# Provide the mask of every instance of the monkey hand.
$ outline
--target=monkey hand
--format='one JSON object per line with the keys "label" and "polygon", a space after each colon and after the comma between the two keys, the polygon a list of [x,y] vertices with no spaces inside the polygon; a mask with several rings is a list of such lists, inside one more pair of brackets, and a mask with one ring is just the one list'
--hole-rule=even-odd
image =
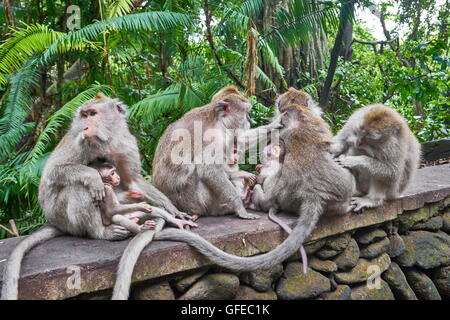
{"label": "monkey hand", "polygon": [[88,190],[95,202],[102,202],[105,196],[105,186],[101,179],[98,177],[93,176],[92,179],[86,180],[82,183],[88,188]]}
{"label": "monkey hand", "polygon": [[256,172],[260,173],[262,168],[263,168],[263,165],[262,164],[258,164],[257,166],[256,164],[255,171],[258,171]]}
{"label": "monkey hand", "polygon": [[141,231],[150,230],[155,228],[157,224],[156,223],[156,222],[152,220],[148,220],[144,222],[145,223],[140,226]]}
{"label": "monkey hand", "polygon": [[166,210],[170,212],[169,213],[170,213],[175,217],[182,220],[191,220],[193,219],[192,216],[186,213],[176,210],[175,212],[171,212],[168,210]]}
{"label": "monkey hand", "polygon": [[142,211],[146,213],[152,213],[152,207],[148,204],[145,202],[141,202],[137,204],[139,212],[140,211]]}
{"label": "monkey hand", "polygon": [[180,229],[184,229],[186,227],[193,227],[195,228],[199,226],[195,223],[191,221],[186,220],[176,219],[176,221],[174,221],[174,224]]}
{"label": "monkey hand", "polygon": [[341,144],[340,144],[336,142],[332,142],[330,146],[329,147],[328,151],[335,156],[338,156],[342,154],[342,148]]}
{"label": "monkey hand", "polygon": [[126,194],[126,198],[129,199],[142,199],[143,197],[143,193],[141,191],[137,190],[129,190]]}
{"label": "monkey hand", "polygon": [[342,155],[335,159],[335,160],[340,166],[350,169],[355,168],[361,165],[361,162],[360,157],[356,156],[344,156]]}
{"label": "monkey hand", "polygon": [[268,131],[269,130],[280,129],[284,127],[281,121],[282,117],[285,114],[283,113],[279,115],[267,126]]}
{"label": "monkey hand", "polygon": [[256,184],[257,179],[256,175],[249,173],[247,173],[244,177],[245,181],[246,179],[247,185],[248,185],[252,187],[253,186]]}
{"label": "monkey hand", "polygon": [[255,214],[247,213],[249,212],[243,211],[245,212],[237,213],[237,216],[242,219],[251,220],[255,220],[260,218],[260,216]]}

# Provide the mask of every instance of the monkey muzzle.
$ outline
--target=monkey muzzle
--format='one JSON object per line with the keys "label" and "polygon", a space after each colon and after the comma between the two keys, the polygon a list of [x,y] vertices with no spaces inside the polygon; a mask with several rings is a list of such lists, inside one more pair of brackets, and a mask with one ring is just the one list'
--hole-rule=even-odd
{"label": "monkey muzzle", "polygon": [[88,126],[83,129],[83,133],[82,136],[83,140],[92,141],[96,141],[98,137],[95,131],[92,127],[91,127]]}

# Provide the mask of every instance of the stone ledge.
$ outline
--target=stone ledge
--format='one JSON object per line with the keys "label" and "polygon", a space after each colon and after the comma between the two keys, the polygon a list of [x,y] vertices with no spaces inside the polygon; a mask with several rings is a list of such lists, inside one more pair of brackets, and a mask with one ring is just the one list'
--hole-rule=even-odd
{"label": "stone ledge", "polygon": [[[61,237],[47,242],[31,250],[24,259],[20,282],[20,299],[62,299],[75,296],[82,293],[98,291],[111,288],[114,282],[117,264],[128,241],[113,242],[66,237]],[[416,178],[404,196],[373,210],[368,210],[361,215],[350,214],[334,217],[323,217],[309,240],[314,240],[394,219],[405,211],[418,209],[429,203],[445,200],[447,206],[450,193],[450,164],[420,169]],[[241,220],[232,216],[203,218],[199,221],[200,227],[195,231],[220,248],[230,253],[243,256],[248,256],[269,251],[284,240],[285,235],[278,226],[267,219],[267,215],[261,213],[261,219],[254,221]],[[208,260],[183,243],[162,241],[152,243],[141,255],[135,270],[133,281],[139,281],[158,278],[194,269],[210,264]],[[11,251],[22,238],[14,238],[0,241],[0,271],[2,274],[5,262]],[[68,289],[66,283],[72,272],[67,271],[69,266],[78,266],[81,271],[81,289]],[[295,221],[295,216],[281,214],[292,226]]]}

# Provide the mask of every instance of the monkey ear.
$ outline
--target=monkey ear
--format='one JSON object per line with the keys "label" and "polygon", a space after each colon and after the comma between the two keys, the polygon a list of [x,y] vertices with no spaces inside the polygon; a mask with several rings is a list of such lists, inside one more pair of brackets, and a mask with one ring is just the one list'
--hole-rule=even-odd
{"label": "monkey ear", "polygon": [[125,104],[118,102],[116,105],[116,107],[118,111],[121,115],[126,116],[127,114],[127,108]]}
{"label": "monkey ear", "polygon": [[229,102],[225,101],[226,100],[222,100],[218,102],[217,103],[215,107],[215,111],[217,115],[224,114],[222,115],[226,115],[228,112],[229,114],[230,106]]}

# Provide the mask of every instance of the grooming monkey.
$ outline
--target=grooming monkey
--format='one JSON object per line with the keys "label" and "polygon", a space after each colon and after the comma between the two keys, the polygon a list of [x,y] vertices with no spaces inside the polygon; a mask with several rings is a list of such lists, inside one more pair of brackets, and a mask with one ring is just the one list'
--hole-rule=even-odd
{"label": "grooming monkey", "polygon": [[338,163],[344,167],[350,169],[355,176],[357,189],[351,203],[354,211],[358,212],[365,208],[370,208],[382,205],[385,199],[395,199],[405,190],[419,166],[421,154],[420,145],[416,138],[401,115],[393,109],[380,104],[366,106],[358,110],[349,118],[344,126],[334,138],[330,149],[332,153],[336,155]]}
{"label": "grooming monkey", "polygon": [[188,243],[215,263],[219,265],[233,270],[246,271],[268,268],[285,260],[297,251],[316,226],[320,216],[326,211],[332,214],[342,214],[348,212],[350,201],[354,186],[353,176],[350,172],[336,163],[333,159],[329,151],[332,136],[325,122],[313,111],[307,107],[296,105],[285,106],[281,119],[283,126],[280,133],[280,139],[284,142],[286,149],[284,162],[279,172],[279,176],[265,191],[280,210],[287,212],[296,212],[299,216],[296,226],[286,240],[275,249],[265,254],[252,257],[240,257],[225,253],[205,240],[197,234],[183,230],[169,229],[164,230],[155,235],[154,240],[174,240]]}
{"label": "grooming monkey", "polygon": [[277,99],[275,103],[276,109],[275,108],[276,115],[280,114],[282,109],[287,106],[295,104],[298,105],[310,108],[313,111],[319,116],[321,116],[323,112],[322,110],[309,94],[303,91],[301,91],[291,87],[288,91],[280,95]]}
{"label": "grooming monkey", "polygon": [[[153,162],[153,182],[178,208],[193,215],[203,216],[210,215],[221,215],[232,213],[243,219],[255,219],[260,216],[247,212],[239,195],[229,178],[227,168],[226,150],[232,150],[234,142],[233,131],[241,131],[246,135],[249,130],[248,112],[251,106],[248,100],[240,94],[234,86],[228,86],[216,93],[208,105],[191,110],[180,119],[168,127],[158,143]],[[190,137],[195,137],[194,127],[198,125],[204,134],[204,138],[195,140],[201,144],[200,148],[195,148],[195,143],[182,141],[173,137],[180,132],[185,132]],[[190,154],[181,164],[173,161],[173,151],[183,144],[188,147]],[[196,161],[197,157],[203,160],[204,152],[213,146],[219,151],[211,161]],[[268,130],[279,127],[279,120],[265,127]],[[213,133],[213,141],[209,144],[204,141]]]}
{"label": "grooming monkey", "polygon": [[[120,240],[129,236],[130,232],[121,226],[114,224],[104,227],[98,203],[104,199],[105,193],[104,185],[97,170],[87,165],[97,159],[105,158],[120,151],[126,159],[125,163],[130,177],[127,186],[125,178],[117,188],[117,192],[126,194],[131,190],[142,192],[145,201],[149,201],[161,205],[172,214],[186,217],[187,215],[178,211],[167,197],[146,181],[141,174],[141,164],[138,148],[135,137],[130,134],[125,118],[127,113],[126,106],[116,99],[109,98],[100,93],[84,104],[77,110],[70,129],[62,139],[47,161],[42,174],[39,189],[39,202],[48,222],[44,227],[22,240],[12,252],[5,267],[2,290],[2,299],[18,299],[18,284],[21,262],[25,253],[38,244],[60,235],[67,234],[95,239]],[[121,172],[118,166],[119,175],[126,176]]]}

